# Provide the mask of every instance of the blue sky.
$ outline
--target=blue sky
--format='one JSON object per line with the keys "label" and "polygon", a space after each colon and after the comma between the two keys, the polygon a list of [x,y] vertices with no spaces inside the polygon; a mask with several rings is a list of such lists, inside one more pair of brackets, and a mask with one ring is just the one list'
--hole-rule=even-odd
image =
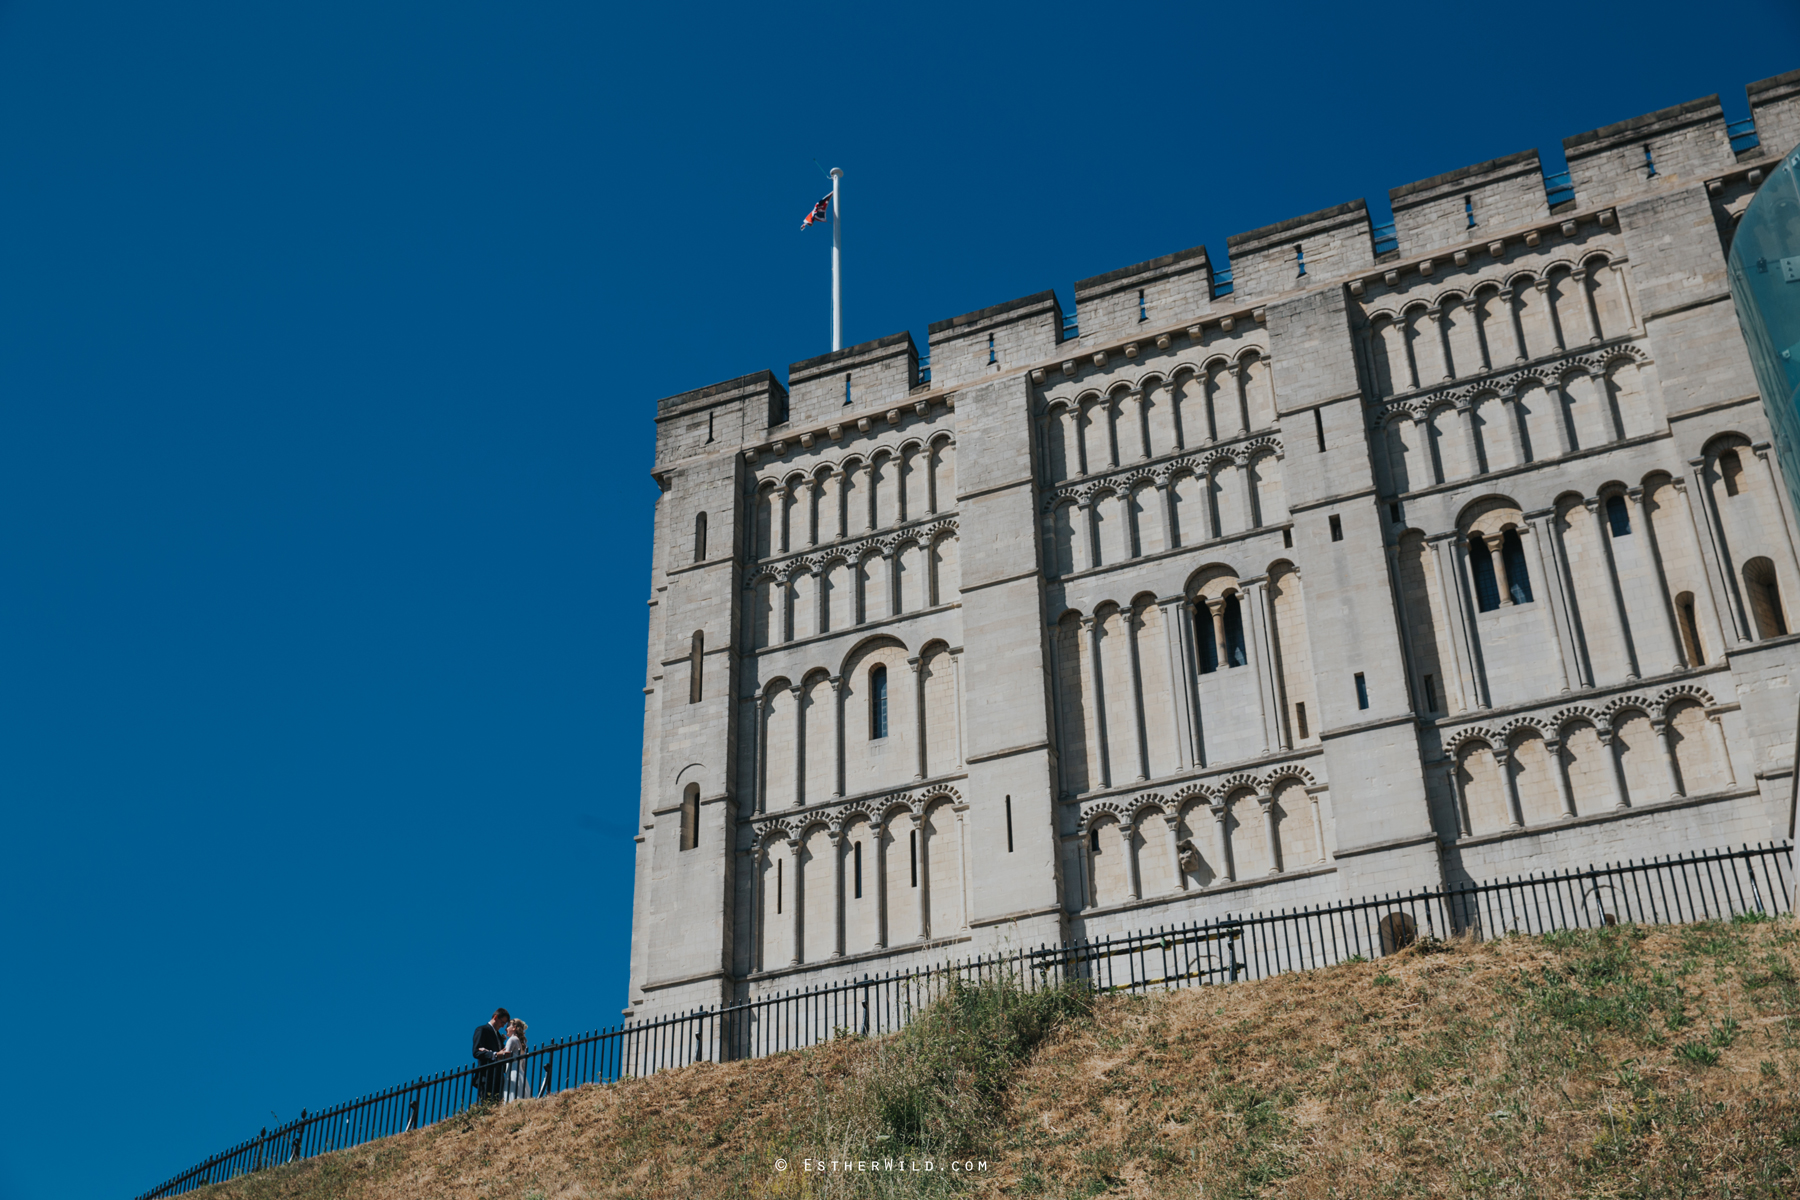
{"label": "blue sky", "polygon": [[463,1061],[470,1027],[503,1002],[545,1038],[615,1023],[624,998],[643,674],[655,398],[829,350],[828,235],[797,226],[826,184],[813,160],[846,169],[846,341],[870,339],[1032,292],[1167,253],[1360,196],[1384,213],[1386,188],[1534,145],[1557,167],[1560,137],[1715,91],[1739,118],[1746,82],[1800,66],[1800,11],[1788,0],[1745,0],[1715,23],[1689,5],[1159,5],[674,6],[320,1],[306,6],[18,0],[0,6],[0,790],[7,834],[5,987],[13,1086],[0,1089],[0,1197],[128,1196],[280,1118]]}

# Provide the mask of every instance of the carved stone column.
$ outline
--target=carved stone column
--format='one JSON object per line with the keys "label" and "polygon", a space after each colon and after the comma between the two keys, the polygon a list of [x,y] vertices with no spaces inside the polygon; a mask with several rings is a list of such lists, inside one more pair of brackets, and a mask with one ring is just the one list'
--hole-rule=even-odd
{"label": "carved stone column", "polygon": [[1629,488],[1626,493],[1631,506],[1631,518],[1637,531],[1641,534],[1648,549],[1649,566],[1653,572],[1657,598],[1665,618],[1663,656],[1666,672],[1679,671],[1687,665],[1682,649],[1682,640],[1672,596],[1669,591],[1658,542],[1648,507],[1644,502],[1643,487]]}
{"label": "carved stone column", "polygon": [[1137,769],[1136,780],[1140,782],[1147,780],[1149,776],[1145,709],[1137,640],[1140,624],[1137,609],[1120,609],[1120,616],[1126,642],[1134,723],[1133,736]]}
{"label": "carved stone column", "polygon": [[833,786],[832,799],[840,799],[845,793],[845,747],[844,692],[842,675],[834,675],[828,678],[832,696],[833,720],[833,746],[832,750],[833,764]]}
{"label": "carved stone column", "polygon": [[842,828],[831,830],[829,837],[834,863],[834,947],[831,954],[831,958],[841,958],[845,955],[846,923],[845,876],[845,840]]}
{"label": "carved stone column", "polygon": [[1543,380],[1544,388],[1547,402],[1551,405],[1553,418],[1552,425],[1555,436],[1557,457],[1562,457],[1572,452],[1574,448],[1568,423],[1566,402],[1560,379],[1551,375]]}
{"label": "carved stone column", "polygon": [[1524,513],[1527,525],[1522,538],[1528,537],[1533,545],[1539,565],[1537,597],[1545,606],[1543,611],[1548,615],[1561,678],[1561,692],[1571,691],[1563,628],[1565,621],[1563,596],[1554,567],[1554,552],[1548,545],[1544,526],[1547,518],[1554,517],[1550,509]]}
{"label": "carved stone column", "polygon": [[1090,570],[1100,563],[1098,548],[1098,530],[1093,511],[1094,503],[1091,497],[1083,496],[1077,499],[1076,506],[1080,516],[1081,528],[1079,538],[1084,554],[1084,561],[1077,566],[1077,570]]}
{"label": "carved stone column", "polygon": [[1251,472],[1249,455],[1243,454],[1233,457],[1243,484],[1243,499],[1245,518],[1245,526],[1246,530],[1260,528],[1262,523],[1255,483]]}
{"label": "carved stone column", "polygon": [[1278,827],[1274,811],[1273,795],[1265,790],[1256,797],[1263,821],[1272,864],[1267,873],[1271,875],[1280,874],[1283,869],[1282,852],[1279,840]]}
{"label": "carved stone column", "polygon": [[1471,836],[1472,828],[1465,794],[1462,787],[1459,775],[1459,765],[1456,757],[1452,754],[1447,769],[1447,776],[1452,799],[1454,812],[1458,825],[1459,836],[1465,838]]}
{"label": "carved stone column", "polygon": [[775,590],[777,599],[774,606],[778,629],[770,632],[776,635],[771,640],[776,644],[785,644],[793,640],[793,613],[792,580],[791,572],[784,570],[776,576]]}
{"label": "carved stone column", "polygon": [[1180,839],[1179,834],[1180,822],[1178,814],[1163,813],[1163,818],[1167,826],[1169,834],[1168,843],[1170,850],[1171,865],[1174,872],[1177,890],[1184,891],[1188,890],[1187,876],[1181,865]]}
{"label": "carved stone column", "polygon": [[1191,717],[1189,749],[1191,766],[1202,767],[1206,764],[1204,733],[1204,721],[1199,692],[1199,659],[1195,621],[1197,617],[1197,605],[1189,599],[1181,603],[1180,642],[1184,652],[1183,686],[1190,708]]}
{"label": "carved stone column", "polygon": [[1796,549],[1795,536],[1790,512],[1787,491],[1776,469],[1771,453],[1771,443],[1760,442],[1752,445],[1752,451],[1765,467],[1771,499],[1779,514],[1786,542],[1790,552],[1790,564],[1800,567],[1800,553]]}
{"label": "carved stone column", "polygon": [[914,724],[916,748],[914,782],[922,781],[926,777],[928,769],[926,743],[925,683],[920,656],[914,655],[906,659],[913,680]]}
{"label": "carved stone column", "polygon": [[1329,858],[1323,831],[1320,794],[1326,789],[1315,787],[1307,789],[1318,852],[1317,863],[1324,864]]}
{"label": "carved stone column", "polygon": [[1528,360],[1522,332],[1522,323],[1520,306],[1514,303],[1515,297],[1514,289],[1509,286],[1500,289],[1499,296],[1507,311],[1510,330],[1512,334],[1515,364],[1521,364]]}
{"label": "carved stone column", "polygon": [[1463,635],[1462,653],[1465,657],[1468,674],[1474,685],[1476,705],[1481,708],[1491,707],[1491,701],[1480,644],[1478,614],[1467,550],[1467,540],[1458,533],[1447,547],[1453,563]]}
{"label": "carved stone column", "polygon": [[927,828],[919,812],[910,812],[908,816],[910,830],[916,847],[918,883],[915,889],[917,941],[924,942],[930,939],[929,912],[929,853]]}
{"label": "carved stone column", "polygon": [[1722,524],[1710,483],[1706,478],[1707,466],[1704,458],[1689,459],[1700,502],[1695,518],[1702,523],[1706,535],[1703,539],[1702,557],[1710,562],[1717,579],[1722,582],[1734,628],[1732,632],[1739,643],[1747,643],[1753,640],[1749,619],[1726,546]]}
{"label": "carved stone column", "polygon": [[1595,729],[1605,752],[1608,768],[1608,781],[1616,810],[1623,810],[1630,806],[1623,776],[1623,766],[1618,753],[1615,732],[1610,726],[1602,726]]}
{"label": "carved stone column", "polygon": [[1642,676],[1627,613],[1623,601],[1616,560],[1612,549],[1610,524],[1598,498],[1588,498],[1582,502],[1594,518],[1596,535],[1602,551],[1606,573],[1607,591],[1612,604],[1613,612],[1625,651],[1627,664],[1627,679],[1636,680]]}
{"label": "carved stone column", "polygon": [[1227,807],[1222,802],[1208,806],[1215,820],[1219,858],[1223,875],[1227,882],[1235,882],[1235,868],[1227,823]]}
{"label": "carved stone column", "polygon": [[971,866],[967,815],[969,810],[968,803],[961,803],[953,806],[958,825],[959,862],[961,866],[959,882],[961,890],[961,905],[962,919],[961,928],[968,929],[971,923],[970,884]]}
{"label": "carved stone column", "polygon": [[1179,534],[1174,504],[1174,493],[1170,480],[1165,476],[1160,476],[1155,479],[1154,484],[1159,496],[1159,513],[1162,525],[1161,547],[1164,552],[1177,548]]}
{"label": "carved stone column", "polygon": [[1549,295],[1549,284],[1547,279],[1540,279],[1531,285],[1539,294],[1545,309],[1547,319],[1558,353],[1563,354],[1567,352],[1566,342],[1557,310]]}
{"label": "carved stone column", "polygon": [[1567,766],[1562,756],[1563,743],[1558,737],[1546,737],[1545,742],[1546,753],[1549,755],[1553,777],[1564,816],[1571,818],[1576,815],[1567,770]]}
{"label": "carved stone column", "polygon": [[1564,612],[1570,634],[1578,679],[1583,687],[1594,687],[1594,675],[1582,618],[1560,525],[1561,519],[1555,510],[1548,510],[1546,526],[1550,536],[1549,546],[1556,574],[1556,583],[1564,601]]}
{"label": "carved stone column", "polygon": [[886,948],[889,943],[887,898],[888,894],[888,870],[885,815],[878,815],[870,824],[870,835],[874,851],[874,869],[876,898],[876,949]]}
{"label": "carved stone column", "polygon": [[1427,309],[1427,317],[1433,328],[1434,335],[1439,347],[1440,361],[1443,366],[1443,371],[1440,382],[1451,382],[1454,378],[1452,361],[1447,328],[1443,320],[1442,306],[1434,306]]}
{"label": "carved stone column", "polygon": [[1652,719],[1652,727],[1657,737],[1670,798],[1675,799],[1683,798],[1684,793],[1680,781],[1671,736],[1670,722],[1660,715]]}
{"label": "carved stone column", "polygon": [[1237,432],[1238,436],[1245,436],[1250,431],[1250,419],[1248,411],[1247,382],[1247,369],[1241,362],[1232,365],[1231,372],[1234,380],[1239,423]]}
{"label": "carved stone column", "polygon": [[1603,340],[1595,308],[1594,298],[1587,284],[1588,270],[1583,266],[1571,272],[1571,283],[1578,288],[1583,298],[1582,308],[1589,335],[1589,344],[1597,345]]}
{"label": "carved stone column", "polygon": [[756,728],[755,759],[753,766],[753,776],[755,784],[755,812],[760,815],[767,812],[767,733],[769,697],[763,688],[757,688],[752,697]]}
{"label": "carved stone column", "polygon": [[791,885],[789,889],[790,894],[786,899],[791,908],[790,914],[792,943],[790,965],[797,965],[801,962],[804,932],[804,906],[800,866],[801,842],[791,837],[786,843],[789,855],[789,869],[787,873]]}
{"label": "carved stone column", "polygon": [[1091,718],[1087,724],[1093,732],[1092,758],[1102,789],[1111,786],[1106,723],[1104,682],[1101,672],[1101,660],[1098,626],[1094,616],[1088,615],[1081,618],[1085,639],[1089,670],[1085,672],[1088,694],[1086,701]]}
{"label": "carved stone column", "polygon": [[1142,898],[1139,866],[1134,845],[1135,826],[1131,823],[1122,821],[1118,825],[1120,843],[1127,869],[1130,900],[1136,901]]}
{"label": "carved stone column", "polygon": [[783,485],[775,488],[773,494],[775,508],[779,523],[778,534],[780,554],[790,550],[790,500],[791,496],[789,487]]}
{"label": "carved stone column", "polygon": [[1514,828],[1523,827],[1524,823],[1520,798],[1518,794],[1517,780],[1513,771],[1514,759],[1510,746],[1503,745],[1499,747],[1490,747],[1503,787],[1508,809],[1509,823]]}
{"label": "carved stone column", "polygon": [[1455,410],[1458,422],[1462,429],[1467,466],[1471,476],[1485,473],[1480,446],[1475,427],[1475,417],[1473,406],[1465,400],[1457,404]]}

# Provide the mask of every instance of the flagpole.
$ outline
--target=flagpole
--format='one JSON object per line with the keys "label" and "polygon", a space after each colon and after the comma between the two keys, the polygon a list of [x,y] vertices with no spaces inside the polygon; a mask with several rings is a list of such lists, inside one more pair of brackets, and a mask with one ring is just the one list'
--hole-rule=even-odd
{"label": "flagpole", "polygon": [[832,168],[829,173],[832,184],[832,351],[842,349],[841,334],[841,206],[839,182],[844,173],[841,168]]}

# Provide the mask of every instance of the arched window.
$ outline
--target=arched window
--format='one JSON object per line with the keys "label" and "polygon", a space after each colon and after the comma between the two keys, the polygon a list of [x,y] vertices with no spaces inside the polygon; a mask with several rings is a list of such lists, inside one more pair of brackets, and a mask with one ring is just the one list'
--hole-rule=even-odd
{"label": "arched window", "polygon": [[694,545],[693,558],[695,562],[705,561],[708,519],[707,512],[701,511],[696,516],[694,534]]}
{"label": "arched window", "polygon": [[1515,604],[1531,603],[1533,599],[1525,554],[1520,535],[1516,529],[1507,529],[1501,536],[1501,552],[1509,596]]}
{"label": "arched window", "polygon": [[698,783],[689,783],[684,791],[680,812],[680,851],[686,851],[696,848],[698,841],[698,826],[700,789]]}
{"label": "arched window", "polygon": [[1734,448],[1721,454],[1718,459],[1718,468],[1728,496],[1735,496],[1741,493],[1743,469],[1741,458]]}
{"label": "arched window", "polygon": [[1747,588],[1754,621],[1757,627],[1759,638],[1766,639],[1785,635],[1788,631],[1783,611],[1773,564],[1768,557],[1757,557],[1748,561],[1743,568],[1743,575]]}
{"label": "arched window", "polygon": [[1611,536],[1615,538],[1632,534],[1628,509],[1623,495],[1614,494],[1605,500],[1605,510]]}
{"label": "arched window", "polygon": [[1492,611],[1500,607],[1500,595],[1492,556],[1486,541],[1477,533],[1468,539],[1468,554],[1478,610],[1482,612]]}
{"label": "arched window", "polygon": [[1226,599],[1223,617],[1225,640],[1225,655],[1227,666],[1234,667],[1246,665],[1247,661],[1242,611],[1238,595],[1234,593]]}
{"label": "arched window", "polygon": [[1210,608],[1204,600],[1199,600],[1194,607],[1200,673],[1207,674],[1215,672],[1219,666],[1219,649],[1215,636],[1214,625]]}
{"label": "arched window", "polygon": [[696,630],[691,637],[689,662],[690,674],[689,703],[698,703],[702,698],[703,663],[704,653],[704,633]]}
{"label": "arched window", "polygon": [[1690,667],[1702,666],[1706,662],[1700,638],[1693,592],[1682,592],[1676,598],[1675,603],[1687,658],[1687,662]]}
{"label": "arched window", "polygon": [[869,672],[870,694],[869,722],[871,740],[886,738],[888,734],[888,688],[887,671],[885,665],[876,664]]}

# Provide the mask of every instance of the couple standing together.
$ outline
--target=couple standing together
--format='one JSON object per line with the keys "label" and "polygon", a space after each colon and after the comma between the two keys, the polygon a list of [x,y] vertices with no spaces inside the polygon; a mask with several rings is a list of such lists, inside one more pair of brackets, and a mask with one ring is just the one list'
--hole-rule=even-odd
{"label": "couple standing together", "polygon": [[485,1067],[474,1072],[473,1081],[482,1101],[497,1099],[509,1101],[530,1097],[531,1092],[523,1059],[526,1052],[526,1022],[513,1018],[504,1007],[495,1010],[490,1020],[474,1029],[473,1058]]}

